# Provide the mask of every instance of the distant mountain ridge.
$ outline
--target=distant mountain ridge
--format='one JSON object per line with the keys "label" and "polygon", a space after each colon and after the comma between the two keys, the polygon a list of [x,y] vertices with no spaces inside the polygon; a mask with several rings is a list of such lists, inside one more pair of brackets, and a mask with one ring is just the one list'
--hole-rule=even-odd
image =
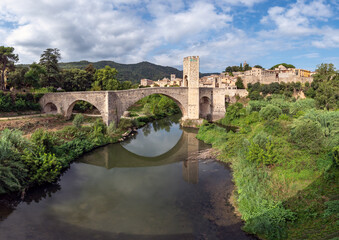
{"label": "distant mountain ridge", "polygon": [[[72,68],[85,69],[86,66],[91,63],[96,69],[100,69],[106,67],[104,66],[109,66],[118,70],[117,79],[120,81],[130,81],[133,83],[139,83],[141,79],[145,78],[153,80],[161,79],[165,77],[170,78],[170,74],[175,74],[177,78],[182,78],[183,72],[175,68],[166,66],[157,65],[146,61],[134,64],[123,64],[117,63],[113,61],[105,61],[91,62],[83,60],[84,61],[61,63],[58,64],[63,69],[68,69]],[[201,73],[200,77],[212,74],[214,73]]]}

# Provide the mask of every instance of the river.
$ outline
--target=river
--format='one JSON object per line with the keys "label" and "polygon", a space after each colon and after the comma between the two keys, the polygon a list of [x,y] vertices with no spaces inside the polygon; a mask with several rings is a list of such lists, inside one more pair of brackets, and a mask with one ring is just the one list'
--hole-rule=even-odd
{"label": "river", "polygon": [[34,240],[123,239],[230,239],[255,239],[241,231],[242,224],[239,218],[234,215],[233,210],[227,200],[233,188],[230,169],[223,164],[212,159],[199,159],[199,152],[211,147],[195,138],[196,131],[181,128],[178,122],[179,116],[173,116],[168,118],[153,122],[138,130],[138,133],[122,143],[108,145],[97,149],[85,155],[72,164],[70,168],[63,174],[57,183],[30,190],[23,201],[13,201],[9,204],[0,203],[0,240]]}

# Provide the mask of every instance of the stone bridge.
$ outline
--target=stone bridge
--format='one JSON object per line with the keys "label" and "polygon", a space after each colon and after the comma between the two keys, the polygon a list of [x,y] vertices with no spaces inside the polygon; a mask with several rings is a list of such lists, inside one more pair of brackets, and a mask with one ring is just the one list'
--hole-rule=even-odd
{"label": "stone bridge", "polygon": [[[128,90],[114,91],[67,92],[53,93],[48,93],[43,96],[40,101],[40,105],[45,113],[56,113],[61,114],[68,118],[71,116],[74,105],[79,101],[84,101],[90,103],[99,110],[104,122],[108,124],[112,121],[119,122],[120,118],[127,109],[139,100],[147,96],[154,94],[162,94],[174,100],[179,107],[183,115],[182,119],[185,120],[189,119],[194,120],[201,119],[206,119],[214,121],[224,117],[225,111],[225,96],[234,96],[235,94],[246,95],[246,93],[242,90],[231,90],[215,88],[199,88],[199,101],[198,106],[190,106],[188,103],[188,87],[175,87],[171,88],[167,87],[162,88],[145,88]],[[192,117],[197,109],[198,107],[198,114]]]}
{"label": "stone bridge", "polygon": [[45,113],[55,112],[63,115],[67,117],[71,116],[74,105],[79,101],[85,101],[96,107],[100,112],[104,121],[107,125],[114,121],[118,123],[120,118],[127,109],[139,100],[147,96],[154,94],[162,94],[174,100],[181,110],[183,120],[191,120],[206,119],[214,121],[224,117],[225,111],[225,97],[231,97],[236,95],[243,96],[247,96],[247,91],[243,90],[220,88],[199,88],[199,57],[186,57],[184,61],[183,75],[184,87],[174,87],[146,88],[126,90],[116,91],[94,91],[47,93],[40,99],[40,105]]}

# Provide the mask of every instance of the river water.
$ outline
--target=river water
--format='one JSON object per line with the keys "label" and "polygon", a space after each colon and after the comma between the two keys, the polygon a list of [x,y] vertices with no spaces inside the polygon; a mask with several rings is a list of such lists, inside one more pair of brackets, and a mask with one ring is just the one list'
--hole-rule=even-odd
{"label": "river water", "polygon": [[211,159],[199,159],[199,152],[211,147],[196,139],[196,131],[181,128],[178,122],[179,116],[171,117],[153,122],[138,130],[137,134],[120,144],[113,144],[97,149],[90,153],[85,155],[71,165],[70,169],[66,171],[57,183],[31,190],[22,201],[0,202],[0,240],[31,240],[126,239],[233,239],[254,239],[241,231],[241,220],[233,214],[233,208],[226,202],[233,188],[230,171],[225,165]]}

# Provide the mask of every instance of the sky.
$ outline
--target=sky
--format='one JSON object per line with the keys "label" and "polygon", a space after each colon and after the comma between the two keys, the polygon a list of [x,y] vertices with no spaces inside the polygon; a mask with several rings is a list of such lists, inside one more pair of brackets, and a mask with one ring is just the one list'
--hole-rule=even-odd
{"label": "sky", "polygon": [[171,66],[182,70],[182,59],[187,56],[200,56],[200,72],[220,72],[230,65],[238,65],[246,61],[250,66],[259,65],[269,68],[276,64],[284,62],[294,65],[298,68],[314,70],[319,63],[332,63],[339,69],[339,0],[198,0],[79,0],[0,0],[0,46],[11,46],[19,56],[19,63],[27,63],[38,62],[43,51],[48,48],[59,48],[63,62],[86,60],[91,61],[110,60],[121,63],[135,63],[146,61],[165,66]]}

